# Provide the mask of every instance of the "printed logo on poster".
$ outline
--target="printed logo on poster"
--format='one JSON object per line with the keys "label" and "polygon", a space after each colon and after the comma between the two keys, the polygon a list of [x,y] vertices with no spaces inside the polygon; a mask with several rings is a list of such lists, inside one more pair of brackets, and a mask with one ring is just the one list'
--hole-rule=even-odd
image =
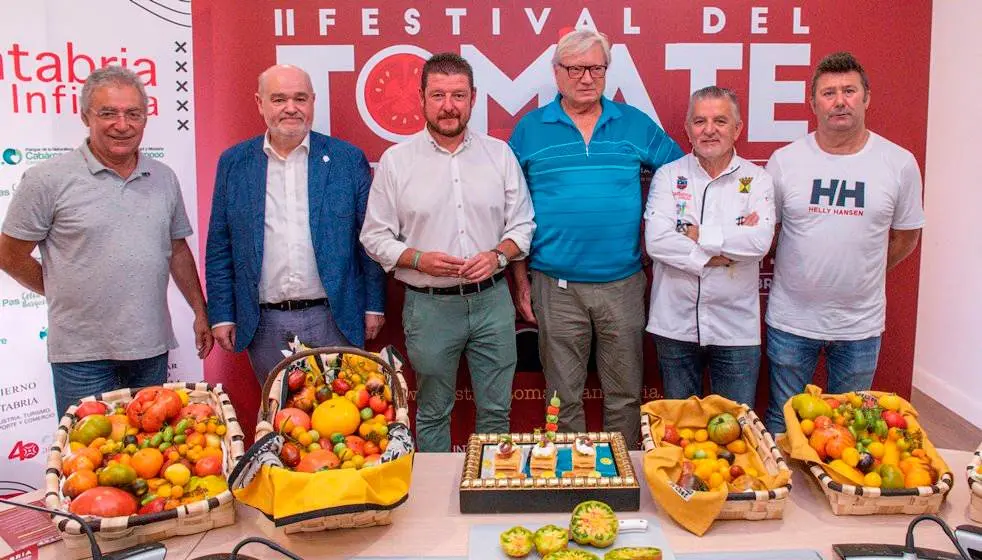
{"label": "printed logo on poster", "polygon": [[23,155],[21,151],[15,148],[7,148],[2,151],[2,156],[0,156],[0,161],[2,161],[2,164],[9,165],[16,165],[20,163],[23,159]]}
{"label": "printed logo on poster", "polygon": [[6,457],[10,460],[26,461],[35,457],[40,453],[40,447],[37,443],[28,441],[18,440],[13,446]]}

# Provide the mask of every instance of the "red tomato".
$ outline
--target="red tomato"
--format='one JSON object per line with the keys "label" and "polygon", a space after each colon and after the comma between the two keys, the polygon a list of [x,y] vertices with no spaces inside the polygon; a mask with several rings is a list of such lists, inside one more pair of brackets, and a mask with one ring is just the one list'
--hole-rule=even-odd
{"label": "red tomato", "polygon": [[80,420],[85,417],[92,414],[100,414],[104,415],[108,412],[108,408],[104,403],[97,401],[85,401],[77,407],[75,414],[76,418]]}
{"label": "red tomato", "polygon": [[305,430],[309,430],[311,425],[311,420],[309,415],[305,412],[297,408],[284,408],[275,415],[273,424],[276,431],[281,431],[281,426],[284,420],[290,419],[293,427],[300,426]]}
{"label": "red tomato", "polygon": [[222,475],[222,461],[219,457],[212,455],[199,459],[194,465],[194,474],[199,477],[202,477],[210,475]]}
{"label": "red tomato", "polygon": [[136,513],[138,508],[137,499],[131,494],[116,487],[96,487],[83,492],[70,502],[69,511],[78,515],[92,515],[102,517],[130,516]]}

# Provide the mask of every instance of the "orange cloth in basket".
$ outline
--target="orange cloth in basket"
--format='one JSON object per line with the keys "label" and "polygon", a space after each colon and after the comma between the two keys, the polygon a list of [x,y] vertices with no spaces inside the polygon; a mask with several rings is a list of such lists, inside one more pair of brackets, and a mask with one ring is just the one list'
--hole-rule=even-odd
{"label": "orange cloth in basket", "polygon": [[[805,436],[801,428],[800,423],[789,399],[784,406],[785,424],[787,429],[786,436],[781,442],[782,449],[789,450],[792,458],[820,465],[833,480],[842,484],[855,484],[847,478],[833,470],[823,463],[817,453],[809,444],[809,438]],[[921,430],[923,434],[923,446],[933,468],[937,470],[939,476],[944,473],[951,472],[949,467],[938,453],[917,421],[917,413],[910,403],[899,396],[901,403],[900,411],[908,425],[908,430],[914,429]],[[805,389],[806,393],[823,398],[833,397],[842,400],[846,398],[844,394],[834,395],[824,394],[819,386],[808,384]],[[877,397],[891,393],[878,391],[862,391]]]}
{"label": "orange cloth in basket", "polygon": [[[661,444],[666,422],[674,424],[678,429],[689,428],[694,430],[705,427],[712,417],[723,412],[729,412],[738,418],[747,411],[747,407],[717,395],[711,395],[701,399],[694,396],[684,400],[660,400],[647,403],[641,407],[641,415],[648,415],[651,433],[656,448],[646,451],[643,464],[644,475],[653,498],[671,517],[692,533],[701,536],[709,529],[724,505],[728,493],[720,491],[694,492],[686,500],[671,486],[679,477],[684,450],[676,446]],[[760,479],[770,490],[787,484],[791,475],[788,471],[768,472],[756,451],[758,443],[747,427],[743,428],[743,438],[748,447],[748,452],[739,456],[738,465],[751,466],[761,473]]]}

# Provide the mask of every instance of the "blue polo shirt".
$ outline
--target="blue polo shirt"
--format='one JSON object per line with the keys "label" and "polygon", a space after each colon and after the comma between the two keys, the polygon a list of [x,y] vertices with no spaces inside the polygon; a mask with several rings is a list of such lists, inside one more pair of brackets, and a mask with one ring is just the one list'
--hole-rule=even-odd
{"label": "blue polo shirt", "polygon": [[683,156],[679,147],[648,115],[629,105],[601,98],[602,111],[588,146],[571,119],[562,108],[558,94],[553,102],[528,114],[518,122],[509,142],[526,176],[535,213],[536,228],[531,245],[529,266],[552,277],[575,282],[610,282],[629,277],[641,268],[640,227],[643,209],[640,175],[642,167],[652,171]]}

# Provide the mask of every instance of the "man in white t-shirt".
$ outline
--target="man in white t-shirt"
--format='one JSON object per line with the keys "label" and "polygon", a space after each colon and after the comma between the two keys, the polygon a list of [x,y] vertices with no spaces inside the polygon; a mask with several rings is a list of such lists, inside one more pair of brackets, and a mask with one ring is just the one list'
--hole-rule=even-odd
{"label": "man in white t-shirt", "polygon": [[813,78],[811,107],[817,118],[817,131],[775,152],[766,167],[774,179],[779,227],[774,280],[767,307],[767,354],[770,365],[770,400],[765,424],[772,433],[784,432],[782,408],[785,402],[812,380],[820,351],[825,350],[830,394],[871,388],[886,318],[885,273],[912,253],[917,244],[924,221],[921,199],[922,184],[918,164],[910,152],[865,128],[865,113],[871,98],[866,72],[850,53],[833,53],[819,62]]}

